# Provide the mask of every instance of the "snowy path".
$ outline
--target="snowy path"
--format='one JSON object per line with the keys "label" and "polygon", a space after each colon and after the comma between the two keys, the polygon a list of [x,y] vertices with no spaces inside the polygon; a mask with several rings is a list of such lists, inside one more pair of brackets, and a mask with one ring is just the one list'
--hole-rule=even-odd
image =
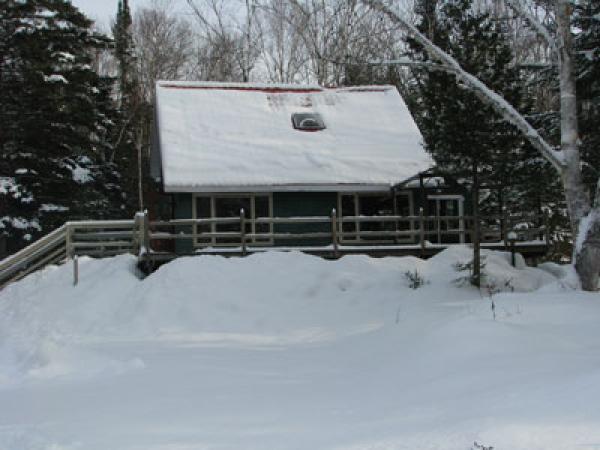
{"label": "snowy path", "polygon": [[[574,292],[545,272],[533,269],[513,270],[500,257],[488,256],[488,271],[518,287],[545,286],[531,293],[509,293],[496,295],[498,320],[492,320],[489,301],[470,288],[455,288],[450,281],[457,276],[450,264],[467,254],[458,248],[425,262],[413,258],[374,260],[356,256],[332,263],[300,254],[258,255],[245,259],[200,258],[175,261],[141,283],[130,273],[130,258],[82,262],[82,284],[59,296],[70,275],[68,268],[49,271],[0,292],[0,449],[166,450],[217,449],[470,449],[474,441],[501,449],[600,449],[600,296]],[[402,272],[415,267],[431,282],[418,290],[408,289]]]}

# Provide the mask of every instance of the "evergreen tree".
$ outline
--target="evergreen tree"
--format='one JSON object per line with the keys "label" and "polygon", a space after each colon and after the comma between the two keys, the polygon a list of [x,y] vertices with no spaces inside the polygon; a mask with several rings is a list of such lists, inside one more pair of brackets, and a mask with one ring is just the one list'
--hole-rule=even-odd
{"label": "evergreen tree", "polygon": [[0,12],[0,124],[0,229],[9,239],[9,247],[13,250],[22,246],[42,233],[46,233],[70,219],[95,218],[111,208],[111,197],[120,198],[119,174],[106,160],[112,150],[104,136],[113,133],[112,105],[109,101],[109,83],[92,70],[91,51],[109,45],[109,39],[91,30],[92,23],[67,0],[4,0]]}
{"label": "evergreen tree", "polygon": [[578,58],[577,64],[578,76],[578,83],[577,88],[580,114],[579,118],[580,134],[582,142],[582,159],[585,163],[584,170],[585,181],[590,185],[590,191],[594,191],[594,184],[600,175],[600,127],[598,121],[600,117],[600,0],[587,0],[577,3],[574,16],[574,24],[579,30],[575,40]]}
{"label": "evergreen tree", "polygon": [[[501,205],[522,209],[539,208],[542,201],[539,177],[549,180],[551,169],[524,140],[516,129],[501,119],[491,108],[486,106],[471,92],[458,85],[453,75],[447,72],[416,69],[414,87],[415,92],[410,106],[423,134],[427,149],[439,168],[458,179],[470,180],[476,167],[484,184],[492,187],[483,205],[497,214]],[[454,0],[440,3],[430,0],[421,0],[415,4],[419,19],[419,29],[437,45],[457,59],[466,70],[476,76],[514,105],[526,112],[529,108],[522,94],[520,74],[513,64],[513,54],[508,40],[499,24],[484,12],[478,12],[472,6],[472,0]],[[413,41],[409,40],[412,56],[421,61],[429,63],[427,53]]]}
{"label": "evergreen tree", "polygon": [[149,116],[150,107],[144,103],[137,71],[135,52],[132,30],[132,19],[129,7],[128,0],[119,0],[116,18],[113,28],[113,34],[115,42],[115,56],[118,66],[118,102],[117,133],[115,137],[115,157],[114,161],[120,169],[123,176],[123,181],[126,192],[126,210],[131,213],[138,208],[138,197],[139,165],[141,161],[143,143],[146,129],[143,125],[150,123]]}

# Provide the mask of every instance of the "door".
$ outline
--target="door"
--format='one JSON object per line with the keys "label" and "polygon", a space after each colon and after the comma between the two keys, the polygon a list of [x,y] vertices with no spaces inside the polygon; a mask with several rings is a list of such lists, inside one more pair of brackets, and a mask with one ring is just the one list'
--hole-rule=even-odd
{"label": "door", "polygon": [[462,218],[464,215],[464,197],[456,195],[437,195],[428,197],[430,214],[435,214],[435,219],[430,221],[430,231],[434,231],[429,236],[429,240],[435,243],[465,243],[464,220]]}

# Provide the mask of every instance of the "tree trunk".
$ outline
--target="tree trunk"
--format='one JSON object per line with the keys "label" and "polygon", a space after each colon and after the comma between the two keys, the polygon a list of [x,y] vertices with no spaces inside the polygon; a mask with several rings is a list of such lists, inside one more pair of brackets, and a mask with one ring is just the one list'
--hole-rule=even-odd
{"label": "tree trunk", "polygon": [[525,16],[532,24],[538,33],[542,34],[553,49],[558,61],[560,81],[561,147],[559,152],[540,135],[518,111],[502,97],[491,90],[480,80],[464,70],[452,56],[442,50],[416,29],[414,25],[401,16],[381,0],[361,0],[366,4],[388,16],[394,23],[400,26],[425,48],[431,58],[439,62],[439,66],[453,73],[459,81],[469,88],[486,104],[490,106],[506,120],[522,132],[532,146],[538,150],[543,157],[553,165],[561,176],[575,243],[573,254],[574,264],[584,290],[596,290],[600,272],[600,188],[596,195],[594,208],[592,209],[590,197],[582,178],[579,144],[577,112],[576,83],[574,70],[571,20],[572,8],[570,0],[557,0],[553,2],[555,9],[557,25],[556,42],[542,23],[536,23],[535,17],[525,12]]}
{"label": "tree trunk", "polygon": [[[579,230],[582,234],[576,243],[576,260],[575,267],[581,282],[582,289],[588,291],[594,291],[598,288],[598,284],[600,272],[600,208],[594,208],[587,217],[583,219],[580,225]],[[581,246],[577,245],[581,239],[583,242]]]}
{"label": "tree trunk", "polygon": [[564,156],[564,166],[561,174],[567,206],[570,215],[571,227],[575,237],[579,228],[579,222],[590,212],[590,200],[582,179],[579,145],[576,88],[576,83],[574,70],[573,51],[570,17],[571,13],[571,6],[569,0],[557,0],[556,5],[556,14],[558,29],[558,58],[560,90],[561,144],[561,149]]}
{"label": "tree trunk", "polygon": [[576,270],[581,282],[582,289],[592,291],[597,289],[600,272],[600,208],[596,207],[592,210],[590,198],[582,178],[579,144],[576,87],[573,58],[574,53],[573,49],[570,17],[572,6],[568,0],[556,0],[556,14],[558,29],[558,54],[559,62],[561,121],[561,149],[564,155],[565,165],[561,174],[574,239],[573,258]]}

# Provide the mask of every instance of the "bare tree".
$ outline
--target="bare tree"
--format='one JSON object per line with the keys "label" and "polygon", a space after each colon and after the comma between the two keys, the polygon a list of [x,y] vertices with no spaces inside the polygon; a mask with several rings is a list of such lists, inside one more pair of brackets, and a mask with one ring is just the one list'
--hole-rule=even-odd
{"label": "bare tree", "polygon": [[294,9],[288,0],[269,0],[261,9],[262,21],[262,54],[260,58],[269,81],[276,82],[289,83],[303,80],[305,74],[303,70],[306,66],[308,57],[301,34],[301,26]]}
{"label": "bare tree", "polygon": [[454,58],[435,45],[413,25],[382,0],[362,0],[365,4],[382,13],[421,44],[440,67],[454,74],[458,82],[469,88],[484,102],[489,105],[506,120],[518,128],[543,157],[551,163],[561,177],[575,241],[573,255],[575,266],[584,290],[596,290],[600,273],[600,180],[593,201],[583,182],[579,147],[573,47],[572,42],[571,13],[571,3],[567,0],[555,0],[550,7],[555,23],[555,31],[548,28],[527,10],[527,6],[519,1],[510,2],[511,7],[528,20],[537,33],[545,39],[553,52],[553,57],[558,66],[560,90],[561,141],[559,149],[555,148],[544,139],[513,106],[475,77],[464,70]]}
{"label": "bare tree", "polygon": [[393,57],[397,54],[400,40],[395,36],[397,31],[389,28],[388,24],[381,21],[380,17],[358,0],[289,0],[293,7],[293,22],[306,50],[311,78],[318,83],[324,85],[341,85],[346,75],[347,68],[358,61],[364,62],[378,56]]}
{"label": "bare tree", "polygon": [[171,13],[171,2],[167,0],[153,0],[150,6],[141,8],[136,11],[133,24],[133,35],[137,56],[139,78],[146,101],[151,101],[156,81],[160,79],[186,79],[193,70],[192,59],[194,55],[194,34],[190,24],[186,21]]}
{"label": "bare tree", "polygon": [[261,27],[259,22],[258,5],[256,0],[239,0],[234,2],[230,0],[187,0],[200,29],[203,41],[200,47],[200,59],[203,67],[204,77],[222,81],[249,81],[257,60],[261,52]]}

